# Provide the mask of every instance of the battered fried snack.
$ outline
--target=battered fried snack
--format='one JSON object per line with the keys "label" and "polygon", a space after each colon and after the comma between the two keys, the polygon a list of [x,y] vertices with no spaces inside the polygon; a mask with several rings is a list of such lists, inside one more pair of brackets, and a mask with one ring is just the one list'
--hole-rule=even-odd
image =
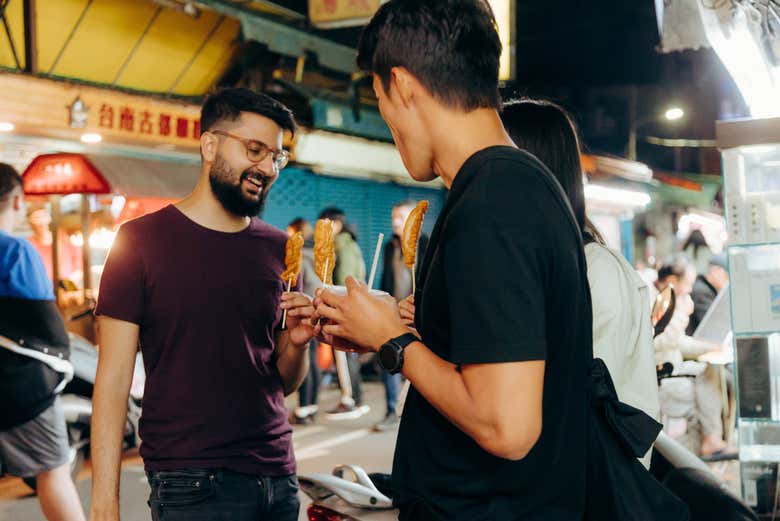
{"label": "battered fried snack", "polygon": [[424,217],[429,207],[429,203],[426,199],[418,202],[417,206],[411,211],[405,223],[403,232],[402,243],[402,248],[404,263],[408,268],[413,269],[415,265],[420,233]]}
{"label": "battered fried snack", "polygon": [[300,231],[290,236],[286,244],[286,250],[285,259],[286,269],[281,275],[281,279],[289,283],[295,284],[299,277],[301,271],[302,257],[302,250],[304,243],[303,235]]}
{"label": "battered fried snack", "polygon": [[315,272],[325,285],[333,285],[333,273],[335,266],[335,249],[332,222],[328,219],[321,219],[316,222],[314,237],[315,242],[314,249]]}

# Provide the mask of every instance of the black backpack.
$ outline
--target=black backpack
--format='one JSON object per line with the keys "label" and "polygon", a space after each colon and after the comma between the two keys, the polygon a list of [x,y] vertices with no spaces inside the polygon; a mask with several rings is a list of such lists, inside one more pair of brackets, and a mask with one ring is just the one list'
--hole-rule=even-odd
{"label": "black backpack", "polygon": [[[56,397],[56,391],[65,376],[40,360],[14,352],[5,347],[0,347],[0,394],[3,398],[0,402],[0,430],[6,430],[22,424],[38,416],[52,404]],[[0,297],[0,334],[23,349],[52,356],[62,360],[68,360],[70,355],[69,338],[58,310],[54,301]]]}

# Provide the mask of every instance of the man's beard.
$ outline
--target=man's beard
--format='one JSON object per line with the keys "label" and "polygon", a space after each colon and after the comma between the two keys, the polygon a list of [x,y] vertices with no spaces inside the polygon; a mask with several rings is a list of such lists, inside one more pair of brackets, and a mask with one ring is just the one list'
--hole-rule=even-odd
{"label": "man's beard", "polygon": [[242,188],[243,181],[252,174],[253,178],[266,180],[267,176],[257,173],[250,169],[246,170],[234,181],[230,165],[218,154],[210,171],[209,178],[212,191],[225,210],[234,215],[244,217],[255,217],[263,212],[270,187],[267,180],[265,181],[257,200],[247,198],[244,194]]}

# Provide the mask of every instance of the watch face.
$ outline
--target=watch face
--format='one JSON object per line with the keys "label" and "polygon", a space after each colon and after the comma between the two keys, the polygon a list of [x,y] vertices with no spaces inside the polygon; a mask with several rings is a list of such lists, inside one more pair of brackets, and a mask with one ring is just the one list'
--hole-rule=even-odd
{"label": "watch face", "polygon": [[381,348],[379,352],[379,356],[381,365],[387,370],[391,370],[395,369],[398,364],[398,360],[399,358],[397,349],[394,345],[390,344],[384,344]]}

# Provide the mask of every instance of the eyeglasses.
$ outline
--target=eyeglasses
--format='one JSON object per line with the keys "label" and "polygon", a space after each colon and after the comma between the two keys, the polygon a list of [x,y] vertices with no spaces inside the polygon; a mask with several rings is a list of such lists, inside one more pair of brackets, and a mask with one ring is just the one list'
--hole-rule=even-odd
{"label": "eyeglasses", "polygon": [[277,170],[282,170],[289,163],[290,153],[286,150],[274,150],[264,143],[260,141],[252,139],[244,138],[223,130],[213,130],[211,133],[231,138],[241,142],[245,147],[248,160],[254,163],[262,162],[271,153],[274,166]]}

